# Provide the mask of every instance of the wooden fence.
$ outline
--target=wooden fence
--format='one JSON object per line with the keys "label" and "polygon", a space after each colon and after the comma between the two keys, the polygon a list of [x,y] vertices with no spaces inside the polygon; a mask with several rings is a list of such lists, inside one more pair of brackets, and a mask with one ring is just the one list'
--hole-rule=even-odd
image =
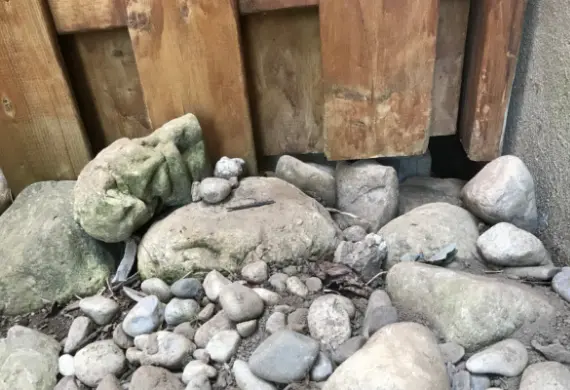
{"label": "wooden fence", "polygon": [[93,155],[119,137],[140,137],[167,121],[190,111],[197,115],[202,125],[209,151],[214,158],[224,155],[244,157],[251,171],[256,172],[256,155],[324,152],[331,160],[423,154],[429,137],[458,133],[471,160],[486,161],[500,155],[503,130],[519,47],[526,0],[422,0],[105,0],[2,0],[0,6],[0,164],[15,192],[37,180],[74,178]]}

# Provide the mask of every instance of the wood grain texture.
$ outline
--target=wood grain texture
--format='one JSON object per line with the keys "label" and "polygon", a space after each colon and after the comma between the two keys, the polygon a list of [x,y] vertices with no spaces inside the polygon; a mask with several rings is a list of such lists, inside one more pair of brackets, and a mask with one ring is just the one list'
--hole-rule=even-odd
{"label": "wood grain texture", "polygon": [[129,29],[150,121],[154,129],[174,118],[189,112],[194,113],[200,121],[209,153],[214,159],[224,156],[244,158],[251,173],[256,172],[255,152],[240,43],[237,8],[234,0],[130,0],[127,6]]}
{"label": "wood grain texture", "polygon": [[460,124],[459,130],[460,138],[469,158],[474,161],[489,161],[501,155],[504,130],[521,39],[526,5],[526,0],[480,0],[472,2],[466,54],[467,67],[464,82],[464,90],[461,103]]}
{"label": "wood grain texture", "polygon": [[305,7],[317,6],[319,4],[319,0],[239,0],[239,7],[241,14],[247,14],[259,12],[290,8]]}
{"label": "wood grain texture", "polygon": [[306,153],[323,151],[322,119],[323,101],[318,10],[313,8],[285,10],[264,14],[250,15],[244,18],[243,27],[247,57],[248,71],[254,128],[258,147],[263,155],[277,155],[285,153]]}
{"label": "wood grain texture", "polygon": [[438,0],[328,0],[320,3],[320,16],[325,103],[324,116],[325,154],[332,160],[423,154],[427,148],[438,18]]}
{"label": "wood grain texture", "polygon": [[461,86],[469,11],[470,0],[440,0],[440,8],[436,52],[435,73],[434,77],[432,111],[430,135],[437,136],[450,135],[456,133]]}
{"label": "wood grain texture", "polygon": [[36,181],[75,178],[90,158],[89,148],[75,104],[63,69],[55,36],[47,7],[42,0],[28,0],[26,1],[0,1],[0,164],[13,191],[17,193],[26,186]]}
{"label": "wood grain texture", "polygon": [[[126,0],[47,0],[50,6],[53,17],[58,33],[65,34],[84,31],[109,29],[127,26]],[[320,0],[239,0],[239,11],[243,14],[247,14],[281,9],[286,8],[316,6]]]}
{"label": "wood grain texture", "polygon": [[57,31],[61,34],[92,30],[108,29],[126,26],[126,0],[48,0]]}
{"label": "wood grain texture", "polygon": [[77,98],[80,111],[85,121],[86,130],[95,154],[117,139],[124,137],[133,138],[145,136],[151,132],[129,34],[126,28],[113,30],[74,34],[62,40],[63,50]]}

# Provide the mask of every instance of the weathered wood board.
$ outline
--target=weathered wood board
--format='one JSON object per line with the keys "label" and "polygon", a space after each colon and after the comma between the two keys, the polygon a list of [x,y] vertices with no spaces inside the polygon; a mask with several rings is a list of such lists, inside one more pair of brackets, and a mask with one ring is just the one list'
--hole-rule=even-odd
{"label": "weathered wood board", "polygon": [[124,27],[126,24],[126,0],[47,0],[50,6],[51,11],[57,31],[61,34],[92,30],[111,29],[109,28]]}
{"label": "weathered wood board", "polygon": [[239,0],[239,7],[241,14],[247,14],[259,12],[290,8],[303,7],[308,7],[315,6],[319,4],[319,0]]}
{"label": "weathered wood board", "polygon": [[460,138],[469,158],[475,161],[489,161],[501,155],[504,130],[521,39],[526,5],[526,0],[480,0],[472,2],[466,59],[467,66],[464,83],[465,85],[461,103],[460,124],[459,130]]}
{"label": "weathered wood board", "polygon": [[75,88],[78,103],[93,150],[96,153],[117,139],[124,137],[133,138],[145,136],[151,132],[129,34],[126,28],[106,31],[97,31],[76,34],[64,37],[65,47],[64,52],[73,84]]}
{"label": "weathered wood board", "polygon": [[321,42],[325,101],[324,118],[325,152],[329,159],[337,160],[422,154],[427,147],[435,57],[436,51],[435,47],[438,21],[438,0],[352,0],[328,0],[320,3]]}
{"label": "weathered wood board", "polygon": [[12,189],[16,193],[31,183],[43,180],[74,179],[90,158],[90,151],[69,85],[64,72],[47,5],[42,0],[28,0],[26,1],[0,1],[0,166],[3,170]]}
{"label": "weathered wood board", "polygon": [[237,6],[234,0],[129,0],[127,5],[128,25],[151,125],[155,128],[176,117],[191,112],[197,116],[202,126],[206,143],[211,156],[215,159],[225,155],[244,158],[250,171],[256,173],[256,160],[240,43]]}
{"label": "weathered wood board", "polygon": [[470,0],[440,0],[440,6],[436,53],[435,72],[433,90],[433,104],[430,135],[437,136],[450,135],[456,133],[462,78],[463,65],[470,4]]}
{"label": "weathered wood board", "polygon": [[314,8],[275,11],[267,14],[255,14],[244,17],[243,23],[244,39],[248,69],[249,88],[252,105],[252,113],[257,145],[263,155],[278,155],[284,153],[307,153],[323,151],[322,117],[323,100],[318,10]]}

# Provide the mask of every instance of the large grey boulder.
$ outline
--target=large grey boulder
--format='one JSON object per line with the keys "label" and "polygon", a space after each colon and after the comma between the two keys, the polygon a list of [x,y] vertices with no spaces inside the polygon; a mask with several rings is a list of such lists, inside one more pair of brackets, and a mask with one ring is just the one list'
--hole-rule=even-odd
{"label": "large grey boulder", "polygon": [[403,256],[409,254],[416,255],[422,253],[427,259],[449,244],[455,243],[457,247],[457,253],[454,267],[460,268],[478,266],[483,267],[479,263],[480,257],[477,250],[476,243],[479,233],[477,226],[476,219],[466,210],[454,205],[439,202],[427,204],[416,208],[409,212],[391,221],[381,229],[378,234],[382,235],[387,243],[388,251],[385,267],[390,268],[401,261]]}
{"label": "large grey boulder", "polygon": [[543,362],[533,364],[527,367],[523,373],[520,385],[519,390],[563,390],[570,389],[570,370],[562,364],[557,362]]}
{"label": "large grey boulder", "polygon": [[336,203],[336,185],[334,176],[324,170],[303,162],[289,155],[285,155],[280,157],[277,163],[275,172],[276,176],[294,185],[300,189],[305,193],[321,202],[325,205],[330,207],[334,207]]}
{"label": "large grey boulder", "polygon": [[191,202],[191,191],[192,181],[201,179],[209,174],[211,169],[207,159],[201,129],[196,117],[190,113],[165,124],[148,136],[131,140],[126,138],[119,139],[100,152],[80,173],[74,193],[74,212],[75,218],[87,233],[100,240],[107,242],[120,242],[130,237],[132,233],[150,220],[160,206],[180,206]]}
{"label": "large grey boulder", "polygon": [[444,202],[458,206],[462,206],[462,202],[460,198],[462,189],[465,183],[464,181],[457,179],[444,179],[431,177],[415,176],[407,179],[399,186],[399,214],[402,215],[415,208],[429,203]]}
{"label": "large grey boulder", "polygon": [[12,196],[11,191],[8,185],[8,183],[1,169],[0,170],[0,215],[9,207],[12,202]]}
{"label": "large grey boulder", "polygon": [[368,222],[371,231],[375,232],[397,215],[398,205],[398,179],[396,171],[391,167],[381,165],[372,160],[364,160],[353,163],[343,162],[338,163],[336,173],[337,199],[337,208],[345,212],[351,213]]}
{"label": "large grey boulder", "polygon": [[[192,271],[213,270],[239,271],[246,263],[262,260],[268,263],[286,263],[320,259],[333,253],[341,235],[327,211],[316,201],[285,181],[275,178],[250,177],[242,180],[230,199],[222,205],[205,205],[201,203],[193,203],[178,209],[168,216],[152,225],[142,240],[138,253],[138,270],[143,278],[159,277],[167,281],[175,280]],[[274,203],[242,210],[231,211],[227,208],[269,201]]]}
{"label": "large grey boulder", "polygon": [[102,287],[114,266],[113,249],[95,240],[86,234],[73,220],[72,209],[72,193],[75,182],[71,181],[33,183],[21,192],[11,207],[0,216],[0,258],[2,262],[0,269],[0,293],[6,314],[12,315],[34,311],[42,307],[48,302],[65,302],[76,295],[85,296],[94,294]]}
{"label": "large grey boulder", "polygon": [[358,351],[338,367],[324,385],[323,390],[404,390],[411,389],[434,390],[450,390],[450,385],[444,362],[440,353],[436,339],[430,330],[424,326],[414,323],[398,323],[386,326],[380,330]]}
{"label": "large grey boulder", "polygon": [[542,295],[517,283],[451,270],[445,268],[415,263],[403,262],[392,267],[387,276],[387,290],[394,305],[404,317],[424,319],[446,341],[453,341],[470,351],[476,350],[508,337],[525,325],[541,318],[547,319],[553,312],[553,308]]}
{"label": "large grey boulder", "polygon": [[16,325],[8,330],[6,338],[0,340],[0,389],[5,390],[13,389],[24,390],[52,390],[56,384],[56,379],[58,372],[58,358],[61,345],[53,338],[31,329]]}
{"label": "large grey boulder", "polygon": [[462,191],[462,199],[467,209],[490,225],[500,222],[509,222],[522,229],[532,232],[537,232],[538,218],[535,193],[535,187],[533,177],[522,160],[515,156],[508,155],[499,157],[488,164],[472,179],[466,184]]}

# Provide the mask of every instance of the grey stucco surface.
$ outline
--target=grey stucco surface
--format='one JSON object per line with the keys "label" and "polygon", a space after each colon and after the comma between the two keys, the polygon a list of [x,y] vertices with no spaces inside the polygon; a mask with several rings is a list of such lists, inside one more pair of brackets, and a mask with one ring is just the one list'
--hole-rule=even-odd
{"label": "grey stucco surface", "polygon": [[519,61],[511,98],[509,113],[507,121],[503,154],[514,154],[523,159],[533,174],[536,184],[540,223],[539,234],[553,255],[556,262],[570,264],[570,5],[568,0],[529,0]]}

